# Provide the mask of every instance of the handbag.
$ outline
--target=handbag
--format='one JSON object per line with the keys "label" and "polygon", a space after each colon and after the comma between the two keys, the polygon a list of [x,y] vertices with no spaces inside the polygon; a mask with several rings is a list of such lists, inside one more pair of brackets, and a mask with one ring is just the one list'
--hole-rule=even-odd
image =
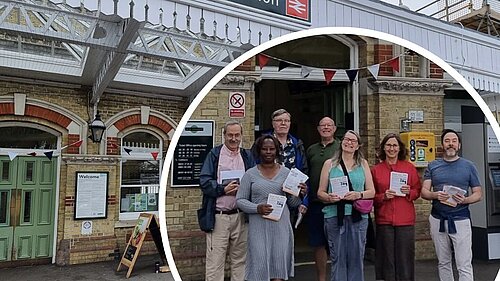
{"label": "handbag", "polygon": [[[369,214],[371,211],[373,207],[373,199],[357,199],[359,200],[355,200],[352,204],[355,209],[362,214]],[[339,161],[345,176],[347,176],[350,191],[354,191],[350,178],[345,165],[343,161]]]}

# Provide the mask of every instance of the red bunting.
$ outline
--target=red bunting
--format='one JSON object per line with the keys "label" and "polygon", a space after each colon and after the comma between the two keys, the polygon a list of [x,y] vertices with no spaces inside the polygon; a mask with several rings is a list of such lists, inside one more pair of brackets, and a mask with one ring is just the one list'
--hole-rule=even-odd
{"label": "red bunting", "polygon": [[157,160],[157,155],[158,157],[159,152],[151,152],[152,157],[153,155],[154,160]]}
{"label": "red bunting", "polygon": [[29,153],[26,155],[35,156],[37,155],[36,152],[31,152],[33,153]]}
{"label": "red bunting", "polygon": [[268,63],[269,59],[269,57],[265,55],[261,54],[259,54],[258,57],[259,65],[262,70],[264,66]]}
{"label": "red bunting", "polygon": [[329,84],[331,81],[336,72],[337,71],[331,70],[327,70],[325,69],[323,70],[325,79],[327,85],[329,85]]}
{"label": "red bunting", "polygon": [[69,145],[70,146],[80,147],[82,145],[83,141],[84,140],[80,140],[76,142]]}
{"label": "red bunting", "polygon": [[400,72],[399,61],[399,57],[397,57],[389,61],[390,66],[397,72]]}

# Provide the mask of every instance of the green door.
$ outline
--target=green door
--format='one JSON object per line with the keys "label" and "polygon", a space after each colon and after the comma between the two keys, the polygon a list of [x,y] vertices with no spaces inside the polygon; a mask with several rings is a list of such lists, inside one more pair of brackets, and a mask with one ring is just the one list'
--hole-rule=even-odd
{"label": "green door", "polygon": [[17,157],[11,162],[8,157],[0,156],[0,261],[12,261],[29,259],[48,258],[52,257],[52,251],[54,227],[54,215],[56,179],[55,159],[50,160],[45,157]]}

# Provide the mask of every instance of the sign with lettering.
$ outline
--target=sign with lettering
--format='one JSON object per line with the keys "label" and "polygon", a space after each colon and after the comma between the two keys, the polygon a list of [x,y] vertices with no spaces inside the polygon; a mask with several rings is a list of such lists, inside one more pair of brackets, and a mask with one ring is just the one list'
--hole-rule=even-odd
{"label": "sign with lettering", "polygon": [[149,231],[154,242],[160,255],[163,264],[166,264],[167,262],[162,242],[158,223],[155,216],[153,214],[145,213],[141,213],[138,219],[130,237],[127,245],[117,269],[118,272],[124,266],[129,268],[125,277],[129,278],[139,254],[145,239],[148,231]]}
{"label": "sign with lettering", "polygon": [[77,219],[100,218],[107,218],[107,212],[108,172],[76,172],[75,206],[74,218]]}
{"label": "sign with lettering", "polygon": [[274,13],[286,16],[297,18],[306,21],[310,22],[310,6],[311,0],[227,0],[229,1],[241,4],[247,6]]}
{"label": "sign with lettering", "polygon": [[214,121],[189,121],[183,131],[175,149],[172,164],[171,187],[190,186],[195,186],[199,185],[199,175],[204,161],[208,153],[214,146]]}

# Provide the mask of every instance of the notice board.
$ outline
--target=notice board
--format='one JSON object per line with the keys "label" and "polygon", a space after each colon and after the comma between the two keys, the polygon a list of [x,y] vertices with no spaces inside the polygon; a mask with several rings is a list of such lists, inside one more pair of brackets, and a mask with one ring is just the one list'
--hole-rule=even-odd
{"label": "notice board", "polygon": [[126,277],[129,278],[139,254],[145,238],[149,230],[163,263],[165,264],[167,263],[165,254],[163,246],[161,239],[161,234],[159,229],[159,225],[156,218],[153,214],[145,213],[141,213],[137,221],[131,236],[125,249],[122,258],[118,267],[116,271],[120,271],[122,265],[128,267],[128,269]]}
{"label": "notice board", "polygon": [[108,184],[108,172],[76,172],[75,204],[74,219],[90,219],[107,218],[107,206]]}
{"label": "notice board", "polygon": [[215,121],[203,120],[201,121],[188,121],[186,126],[183,131],[175,149],[172,164],[171,187],[192,186],[199,186],[199,175],[204,161],[209,152],[214,146],[214,131]]}

